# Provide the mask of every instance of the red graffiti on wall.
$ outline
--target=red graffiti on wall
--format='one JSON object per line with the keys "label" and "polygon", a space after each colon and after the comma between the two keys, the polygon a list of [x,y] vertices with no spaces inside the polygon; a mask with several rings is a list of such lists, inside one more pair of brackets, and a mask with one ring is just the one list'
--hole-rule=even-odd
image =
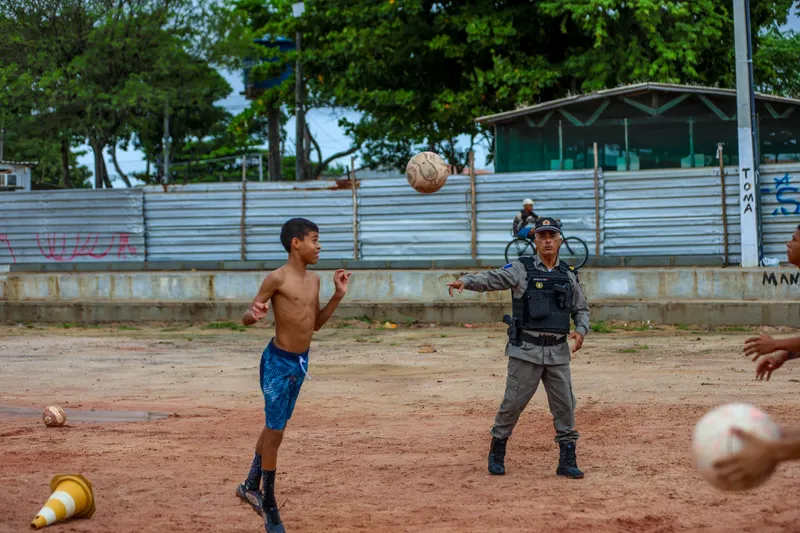
{"label": "red graffiti on wall", "polygon": [[[105,258],[117,244],[117,258],[127,258],[128,253],[135,254],[137,249],[129,244],[129,233],[117,233],[113,234],[107,247],[98,249],[98,243],[100,239],[100,233],[90,233],[82,238],[80,233],[75,234],[75,241],[72,245],[72,238],[65,234],[48,233],[43,235],[37,234],[37,243],[42,256],[48,259],[68,262],[78,257],[89,257],[97,259]],[[42,237],[46,238],[46,250],[43,246]],[[70,244],[72,249],[69,256],[69,249]]]}
{"label": "red graffiti on wall", "polygon": [[[119,240],[117,255],[118,258],[127,258],[128,253],[136,254],[137,250],[129,242],[129,235],[126,233],[118,233],[117,236]],[[112,241],[113,244],[113,238]]]}
{"label": "red graffiti on wall", "polygon": [[7,235],[5,234],[0,234],[0,242],[5,242],[13,263],[16,263],[16,259],[14,253],[11,243]]}

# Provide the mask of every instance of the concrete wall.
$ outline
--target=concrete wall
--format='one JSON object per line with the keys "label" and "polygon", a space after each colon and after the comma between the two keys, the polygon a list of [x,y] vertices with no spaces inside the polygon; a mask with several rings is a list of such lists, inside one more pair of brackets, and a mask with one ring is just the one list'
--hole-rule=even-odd
{"label": "concrete wall", "polygon": [[[153,301],[166,302],[185,301],[251,301],[267,273],[251,272],[186,272],[104,273],[87,273],[43,274],[8,274],[0,278],[0,300],[23,301]],[[448,297],[445,284],[455,279],[459,273],[447,271],[389,271],[366,270],[356,272],[351,279],[348,301],[400,301],[431,302]],[[464,293],[461,299],[484,301],[505,301],[503,293]],[[322,282],[321,295],[323,299],[331,297],[334,289],[331,272],[320,272]]]}
{"label": "concrete wall", "polygon": [[[12,273],[0,274],[0,300],[15,301],[79,302],[92,301],[133,302],[250,302],[266,273],[260,272],[205,272],[128,272]],[[648,269],[585,269],[580,272],[581,283],[589,300],[680,300],[759,301],[800,301],[800,271],[793,269],[652,268]],[[434,270],[360,270],[353,273],[347,300],[357,302],[411,302],[428,304],[451,300],[445,285],[469,270]],[[510,302],[510,291],[479,293],[466,291],[456,298],[461,302]],[[326,300],[333,292],[332,271],[319,271],[322,281],[321,297]]]}
{"label": "concrete wall", "polygon": [[582,283],[592,299],[638,300],[642,299],[697,300],[714,300],[791,301],[800,300],[800,271],[796,269],[760,269],[720,268],[698,269],[687,268],[683,269],[601,269],[581,272]]}
{"label": "concrete wall", "polygon": [[[0,274],[0,322],[81,323],[132,321],[163,321],[202,322],[218,320],[238,320],[257,291],[265,272],[206,272],[108,272],[14,273]],[[580,279],[590,303],[593,320],[653,321],[662,324],[757,325],[800,326],[800,274],[797,270],[654,268],[650,269],[590,269],[580,272]],[[354,272],[347,297],[336,311],[339,317],[367,316],[376,320],[458,323],[500,321],[504,313],[510,312],[510,291],[483,293],[465,292],[450,299],[445,284],[467,272],[454,270],[361,270]],[[334,291],[331,271],[319,271],[322,280],[321,299],[326,301]]]}

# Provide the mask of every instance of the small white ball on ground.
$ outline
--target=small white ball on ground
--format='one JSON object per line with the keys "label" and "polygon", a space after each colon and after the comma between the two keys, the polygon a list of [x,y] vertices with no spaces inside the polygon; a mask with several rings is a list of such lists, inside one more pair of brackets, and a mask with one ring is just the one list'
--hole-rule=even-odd
{"label": "small white ball on ground", "polygon": [[42,415],[43,421],[47,427],[62,427],[66,422],[67,417],[64,409],[59,405],[52,405],[45,408]]}
{"label": "small white ball on ground", "polygon": [[439,190],[445,183],[448,177],[450,169],[446,162],[437,153],[425,151],[417,154],[408,162],[406,170],[406,176],[409,184],[418,192],[425,194],[433,193]]}
{"label": "small white ball on ground", "polygon": [[717,489],[733,491],[753,489],[766,481],[772,473],[771,471],[765,475],[746,484],[732,486],[719,479],[713,466],[715,462],[739,452],[742,447],[742,441],[731,432],[735,427],[765,440],[778,440],[780,436],[780,428],[766,413],[754,406],[742,403],[732,403],[717,407],[706,414],[698,421],[694,429],[692,446],[697,468],[704,479]]}

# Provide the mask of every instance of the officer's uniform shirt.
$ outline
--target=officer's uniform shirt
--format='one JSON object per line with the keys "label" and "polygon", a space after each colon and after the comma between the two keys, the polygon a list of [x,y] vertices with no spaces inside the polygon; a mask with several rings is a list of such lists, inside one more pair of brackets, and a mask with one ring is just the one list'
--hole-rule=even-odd
{"label": "officer's uniform shirt", "polygon": [[[464,285],[465,289],[480,292],[511,289],[513,298],[521,298],[527,287],[527,270],[521,261],[516,260],[501,269],[466,275],[459,279]],[[515,346],[509,342],[506,348],[506,355],[540,365],[556,365],[569,363],[571,357],[569,344],[565,342],[554,346],[540,346],[522,341],[520,346]],[[586,337],[590,326],[588,303],[574,272],[570,271],[568,275],[573,292],[572,311],[572,316],[576,326],[575,331]],[[535,267],[539,270],[548,271],[538,254],[534,256]],[[524,330],[535,337],[541,333],[535,331]],[[548,332],[541,335],[554,335]]]}

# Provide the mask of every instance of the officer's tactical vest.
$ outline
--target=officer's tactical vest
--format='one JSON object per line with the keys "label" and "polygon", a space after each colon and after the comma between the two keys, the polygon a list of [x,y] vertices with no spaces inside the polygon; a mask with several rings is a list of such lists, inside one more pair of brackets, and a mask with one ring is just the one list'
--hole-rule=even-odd
{"label": "officer's tactical vest", "polygon": [[522,297],[512,299],[512,307],[513,317],[518,320],[517,325],[523,329],[560,334],[568,334],[570,330],[570,321],[572,306],[573,293],[568,273],[571,269],[568,264],[563,261],[551,272],[536,269],[534,259],[530,257],[519,258],[527,270],[527,287]]}

